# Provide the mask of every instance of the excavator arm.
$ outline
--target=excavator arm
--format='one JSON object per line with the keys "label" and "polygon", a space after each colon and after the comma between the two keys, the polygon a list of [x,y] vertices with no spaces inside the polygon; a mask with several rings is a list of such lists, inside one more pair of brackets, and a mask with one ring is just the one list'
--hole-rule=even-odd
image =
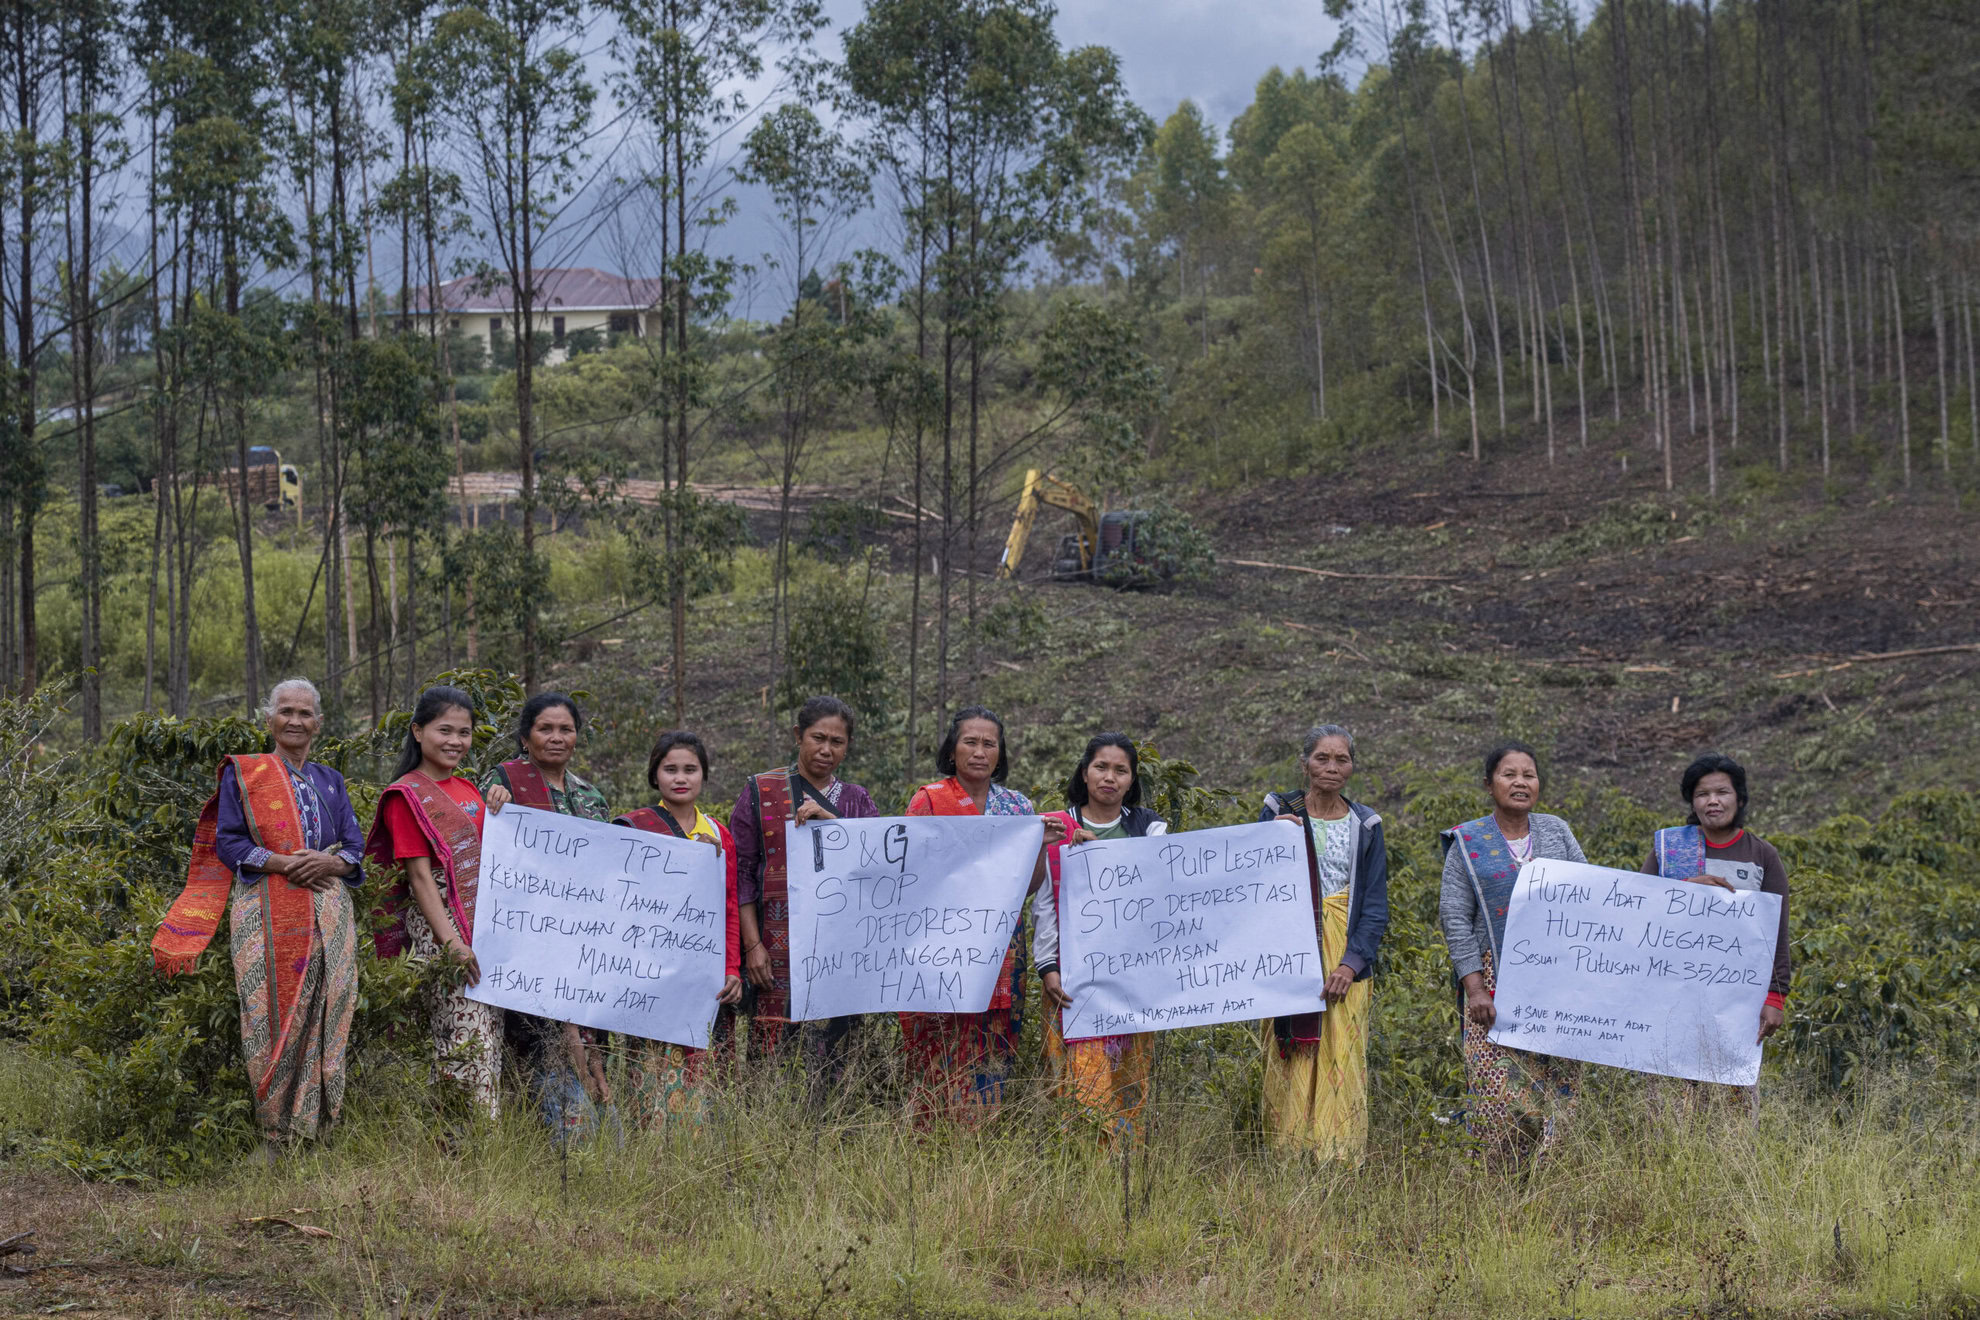
{"label": "excavator arm", "polygon": [[1016,576],[1040,505],[1047,505],[1069,511],[1078,521],[1081,570],[1091,569],[1098,544],[1099,519],[1096,506],[1071,484],[1032,468],[1027,472],[1016,515],[996,575],[999,579]]}

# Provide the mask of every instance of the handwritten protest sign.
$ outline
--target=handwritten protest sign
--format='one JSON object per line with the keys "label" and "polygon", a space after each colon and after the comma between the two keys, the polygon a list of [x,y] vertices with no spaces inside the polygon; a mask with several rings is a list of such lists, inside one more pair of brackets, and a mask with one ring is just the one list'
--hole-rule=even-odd
{"label": "handwritten protest sign", "polygon": [[1044,826],[1037,817],[925,817],[839,819],[786,826],[794,1019],[807,1020],[871,1012],[985,1012],[1013,936],[1041,846]]}
{"label": "handwritten protest sign", "polygon": [[486,822],[472,944],[483,976],[467,997],[495,1006],[644,1038],[705,1049],[725,976],[726,870],[719,851],[707,844],[510,804]]}
{"label": "handwritten protest sign", "polygon": [[1757,1079],[1762,1053],[1755,1037],[1771,974],[1781,901],[1778,895],[1724,889],[1558,860],[1536,860],[1523,867],[1511,898],[1495,995],[1497,1018],[1488,1038],[1512,1048],[1700,1081],[1752,1085]]}
{"label": "handwritten protest sign", "polygon": [[1074,1004],[1063,1013],[1067,1037],[1133,1033],[1321,1011],[1325,976],[1318,949],[1311,890],[1299,825],[1273,821],[1173,835],[1100,841],[1066,849],[1061,862],[1061,970]]}

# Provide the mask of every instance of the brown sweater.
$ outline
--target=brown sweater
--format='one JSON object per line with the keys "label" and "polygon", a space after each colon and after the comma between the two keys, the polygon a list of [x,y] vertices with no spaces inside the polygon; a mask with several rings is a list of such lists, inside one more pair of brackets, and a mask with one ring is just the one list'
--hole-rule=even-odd
{"label": "brown sweater", "polygon": [[[1778,1006],[1788,992],[1791,979],[1791,952],[1789,942],[1789,890],[1784,864],[1773,846],[1745,829],[1729,843],[1721,847],[1706,841],[1707,860],[1745,863],[1758,866],[1762,873],[1761,892],[1776,894],[1782,899],[1769,997]],[[1641,867],[1644,874],[1661,875],[1654,850]]]}

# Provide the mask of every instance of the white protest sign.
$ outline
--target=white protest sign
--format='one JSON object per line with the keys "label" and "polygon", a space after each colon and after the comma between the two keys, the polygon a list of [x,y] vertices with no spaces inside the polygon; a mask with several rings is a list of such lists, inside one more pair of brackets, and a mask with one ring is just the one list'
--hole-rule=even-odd
{"label": "white protest sign", "polygon": [[1510,900],[1495,996],[1497,1018],[1488,1038],[1504,1046],[1639,1071],[1710,1082],[1753,1085],[1760,1069],[1759,1018],[1771,977],[1782,900],[1774,894],[1745,892],[1542,858],[1523,867]]}
{"label": "white protest sign", "polygon": [[726,871],[720,852],[709,844],[510,804],[486,821],[472,943],[483,976],[467,997],[490,1005],[653,1040],[705,1049],[725,977]]}
{"label": "white protest sign", "polygon": [[920,816],[891,818],[841,819],[786,825],[793,1020],[878,1012],[970,1013],[986,1011],[1013,936],[1041,846],[1044,826],[1038,817],[978,816]]}
{"label": "white protest sign", "polygon": [[1060,970],[1073,1004],[1063,1012],[1063,1029],[1067,1038],[1144,1032],[1324,1010],[1324,982],[1303,840],[1297,823],[1274,821],[1172,835],[1104,840],[1066,849],[1061,857]]}

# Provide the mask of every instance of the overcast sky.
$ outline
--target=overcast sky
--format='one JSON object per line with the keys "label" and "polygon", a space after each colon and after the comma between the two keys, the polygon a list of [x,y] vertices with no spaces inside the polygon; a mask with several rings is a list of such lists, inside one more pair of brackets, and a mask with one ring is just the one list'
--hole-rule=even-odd
{"label": "overcast sky", "polygon": [[[1064,46],[1107,45],[1119,54],[1127,84],[1136,102],[1159,122],[1185,99],[1194,99],[1221,133],[1250,102],[1255,84],[1272,67],[1314,69],[1318,55],[1332,43],[1337,26],[1326,17],[1320,0],[1064,0],[1057,25]],[[857,16],[858,5],[834,0],[835,25],[841,8]]]}
{"label": "overcast sky", "polygon": [[[1056,27],[1063,48],[1100,44],[1116,51],[1130,95],[1158,124],[1187,99],[1196,101],[1222,139],[1234,117],[1250,104],[1256,84],[1272,67],[1314,69],[1320,53],[1332,43],[1338,27],[1325,16],[1321,0],[1061,0]],[[752,188],[736,188],[741,213],[710,241],[713,248],[755,263],[775,244],[774,223]],[[819,45],[836,57],[844,33],[861,19],[864,0],[824,0],[830,26]],[[844,247],[883,241],[871,215],[841,235]],[[760,285],[738,289],[738,312],[750,316],[768,289]]]}

